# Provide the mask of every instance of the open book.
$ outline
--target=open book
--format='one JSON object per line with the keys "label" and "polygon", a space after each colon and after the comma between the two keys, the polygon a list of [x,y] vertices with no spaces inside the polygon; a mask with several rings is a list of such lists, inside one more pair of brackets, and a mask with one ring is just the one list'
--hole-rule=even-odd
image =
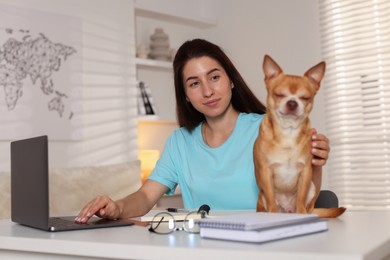
{"label": "open book", "polygon": [[203,219],[198,222],[201,228],[200,233],[201,237],[235,241],[252,242],[263,242],[313,233],[327,230],[327,220],[321,219],[316,214],[299,214],[277,213],[271,213],[258,212],[254,213],[249,213],[232,215],[209,219]]}

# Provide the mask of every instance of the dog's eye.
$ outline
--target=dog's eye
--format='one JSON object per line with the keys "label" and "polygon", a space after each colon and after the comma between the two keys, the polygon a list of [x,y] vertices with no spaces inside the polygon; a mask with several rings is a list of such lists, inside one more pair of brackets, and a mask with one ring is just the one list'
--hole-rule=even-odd
{"label": "dog's eye", "polygon": [[304,101],[309,101],[310,99],[310,97],[306,96],[300,97],[300,99]]}
{"label": "dog's eye", "polygon": [[285,95],[276,93],[274,93],[274,95],[275,97],[280,99],[285,97]]}

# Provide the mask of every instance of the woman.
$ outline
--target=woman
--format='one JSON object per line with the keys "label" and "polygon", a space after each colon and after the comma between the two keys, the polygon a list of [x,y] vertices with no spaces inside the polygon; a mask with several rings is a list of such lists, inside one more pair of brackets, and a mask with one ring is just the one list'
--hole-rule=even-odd
{"label": "woman", "polygon": [[[244,81],[240,74],[226,55],[219,47],[200,38],[185,42],[179,49],[173,63],[175,88],[177,107],[177,116],[180,128],[173,132],[167,142],[161,157],[151,175],[138,191],[122,199],[115,201],[106,196],[98,196],[84,207],[76,219],[77,222],[84,223],[95,214],[104,218],[125,218],[143,215],[147,213],[165,193],[172,194],[179,183],[185,208],[193,209],[207,203],[212,209],[255,209],[259,191],[254,177],[253,154],[253,144],[258,135],[259,127],[265,111],[265,107],[254,95]],[[320,190],[322,174],[322,167],[326,162],[329,151],[328,138],[313,131],[313,179],[318,191]]]}

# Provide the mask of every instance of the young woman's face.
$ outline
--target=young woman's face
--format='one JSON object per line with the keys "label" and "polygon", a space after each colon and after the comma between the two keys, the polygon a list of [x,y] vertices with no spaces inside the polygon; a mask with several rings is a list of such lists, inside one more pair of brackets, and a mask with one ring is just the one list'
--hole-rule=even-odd
{"label": "young woman's face", "polygon": [[217,117],[223,114],[231,106],[232,88],[230,80],[222,66],[215,60],[209,57],[205,56],[204,57],[196,58],[189,60],[183,68],[183,77],[185,92],[187,97],[187,101],[191,102],[195,109],[202,113],[207,117]]}

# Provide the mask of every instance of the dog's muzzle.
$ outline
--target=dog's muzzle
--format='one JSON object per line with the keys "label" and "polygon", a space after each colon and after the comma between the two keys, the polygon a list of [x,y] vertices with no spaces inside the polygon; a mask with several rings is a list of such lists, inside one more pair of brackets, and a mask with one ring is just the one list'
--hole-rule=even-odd
{"label": "dog's muzzle", "polygon": [[298,103],[294,100],[289,100],[286,104],[287,109],[291,112],[293,112],[297,109],[298,105]]}

